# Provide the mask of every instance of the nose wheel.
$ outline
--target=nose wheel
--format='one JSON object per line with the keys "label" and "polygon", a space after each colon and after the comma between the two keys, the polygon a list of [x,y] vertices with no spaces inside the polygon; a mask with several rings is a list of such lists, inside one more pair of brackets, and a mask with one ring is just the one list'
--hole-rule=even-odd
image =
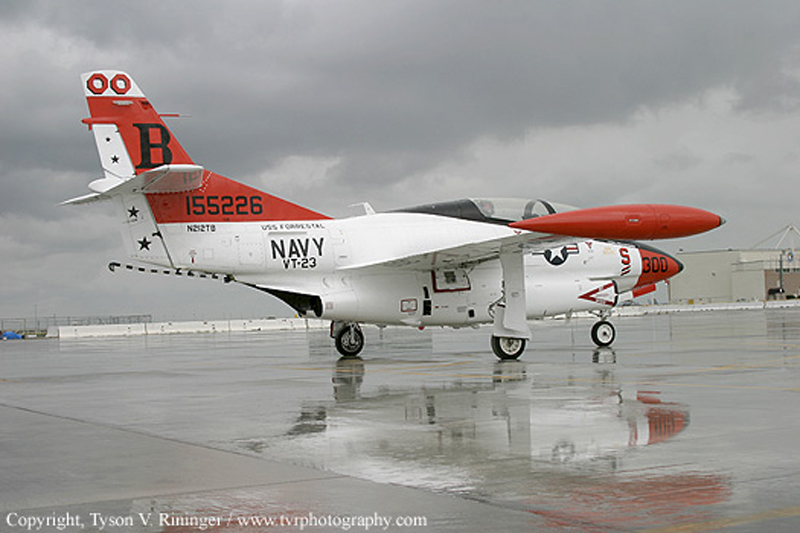
{"label": "nose wheel", "polygon": [[592,341],[599,347],[606,347],[611,345],[614,341],[616,337],[616,331],[614,326],[609,321],[601,320],[593,325],[591,332]]}

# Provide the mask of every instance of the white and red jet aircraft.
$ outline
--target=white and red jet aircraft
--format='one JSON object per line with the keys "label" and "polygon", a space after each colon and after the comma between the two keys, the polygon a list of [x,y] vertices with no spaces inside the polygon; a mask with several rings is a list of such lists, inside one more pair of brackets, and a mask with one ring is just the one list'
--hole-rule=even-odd
{"label": "white and red jet aircraft", "polygon": [[82,81],[91,117],[83,121],[93,133],[105,177],[89,183],[91,193],[64,203],[79,204],[108,199],[117,203],[126,248],[134,260],[173,269],[218,275],[277,296],[300,314],[332,320],[331,334],[341,355],[356,356],[365,344],[360,324],[461,327],[492,323],[491,347],[500,359],[518,359],[531,336],[527,320],[580,311],[594,312],[599,318],[590,335],[600,347],[612,344],[616,330],[606,319],[622,296],[637,296],[655,289],[655,283],[679,273],[683,266],[668,254],[633,241],[687,236],[716,228],[724,222],[719,216],[695,208],[650,204],[578,209],[539,199],[463,199],[377,214],[367,206],[365,215],[336,220],[196,166],[132,78],[124,72],[105,70],[83,74]]}

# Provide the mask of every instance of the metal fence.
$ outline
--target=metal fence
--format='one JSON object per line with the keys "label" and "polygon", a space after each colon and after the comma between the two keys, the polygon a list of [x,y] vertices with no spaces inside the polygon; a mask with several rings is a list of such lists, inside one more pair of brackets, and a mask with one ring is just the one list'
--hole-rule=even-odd
{"label": "metal fence", "polygon": [[0,318],[0,331],[13,331],[20,334],[41,336],[45,335],[50,328],[61,326],[73,326],[94,325],[152,323],[152,315],[146,315],[102,316],[52,316],[13,318]]}

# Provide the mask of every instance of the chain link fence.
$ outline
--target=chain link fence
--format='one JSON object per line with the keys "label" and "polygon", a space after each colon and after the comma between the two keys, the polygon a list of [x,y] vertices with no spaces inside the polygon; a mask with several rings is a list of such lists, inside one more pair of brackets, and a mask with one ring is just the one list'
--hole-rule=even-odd
{"label": "chain link fence", "polygon": [[73,326],[96,325],[152,323],[152,315],[99,316],[51,316],[19,318],[0,318],[0,332],[11,331],[26,337],[39,337],[46,336],[49,329],[61,326]]}

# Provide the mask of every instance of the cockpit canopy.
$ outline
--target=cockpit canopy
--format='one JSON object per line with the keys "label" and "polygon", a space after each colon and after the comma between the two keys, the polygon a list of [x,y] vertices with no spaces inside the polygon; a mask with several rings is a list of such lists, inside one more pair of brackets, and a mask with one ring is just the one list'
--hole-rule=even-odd
{"label": "cockpit canopy", "polygon": [[576,210],[576,207],[537,199],[509,198],[471,198],[465,199],[427,204],[397,211],[404,212],[430,214],[475,221],[506,225],[510,223],[551,214]]}

